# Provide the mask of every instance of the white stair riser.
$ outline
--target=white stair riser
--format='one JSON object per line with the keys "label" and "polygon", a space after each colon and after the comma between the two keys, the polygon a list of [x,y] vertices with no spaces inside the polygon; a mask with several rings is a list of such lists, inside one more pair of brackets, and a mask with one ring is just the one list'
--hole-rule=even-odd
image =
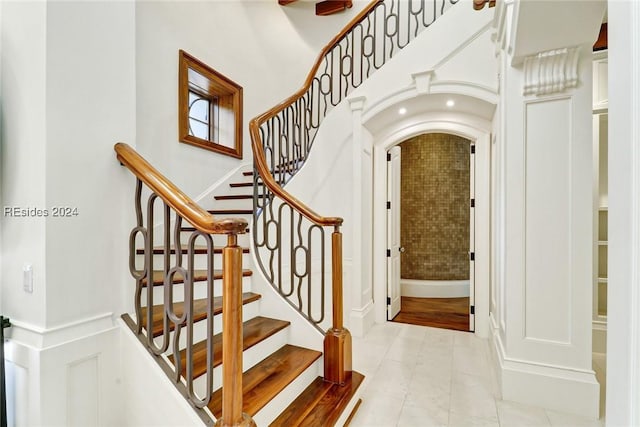
{"label": "white stair riser", "polygon": [[[230,199],[214,200],[214,209],[236,209],[249,210],[253,208],[253,198],[250,199]],[[232,191],[228,193],[232,195],[249,195],[253,197],[253,187],[230,187]],[[246,219],[247,215],[230,214],[225,216],[242,218]],[[247,183],[252,177],[248,177],[249,179],[242,181]],[[217,217],[221,215],[216,215]]]}
{"label": "white stair riser", "polygon": [[320,375],[322,375],[323,363],[323,357],[320,357],[266,405],[252,417],[258,426],[267,426],[285,410],[289,405],[293,401]]}
{"label": "white stair riser", "polygon": [[[207,333],[207,328],[206,321],[202,320],[194,323],[193,330],[193,342],[196,343],[206,339]],[[243,305],[243,322],[258,316],[260,312],[259,300]],[[222,314],[214,315],[213,328],[214,335],[220,333],[223,328]],[[187,334],[186,327],[183,327],[180,333],[179,342],[179,350],[186,348]],[[172,346],[175,333],[174,331],[170,331],[168,335],[170,346],[166,354],[168,355],[172,354]],[[158,347],[162,344],[163,338],[160,336],[154,339],[154,341]]]}
{"label": "white stair riser", "polygon": [[[193,290],[194,294],[194,299],[198,299],[207,298],[207,282],[195,282]],[[180,302],[184,300],[184,283],[173,284],[173,302]],[[163,286],[155,286],[153,289],[153,304],[156,305],[162,304],[164,300],[164,291]],[[222,295],[223,280],[219,279],[214,281],[214,297]],[[251,292],[251,276],[245,276],[242,281],[242,286],[243,292]],[[142,305],[147,306],[147,288],[142,288]]]}
{"label": "white stair riser", "polygon": [[[207,254],[196,254],[194,257],[194,268],[202,270],[207,268]],[[155,254],[153,257],[153,270],[159,270],[164,268],[164,254]],[[221,253],[217,253],[213,255],[214,269],[222,269],[222,259],[223,257]],[[243,268],[249,268],[250,263],[252,262],[251,255],[248,253],[243,253]],[[137,255],[136,264],[137,267],[142,267],[144,264],[144,255]],[[181,265],[186,268],[188,264],[188,254],[183,252]],[[172,254],[170,257],[170,266],[176,266],[176,255]]]}
{"label": "white stair riser", "polygon": [[[288,339],[288,327],[269,337],[243,352],[243,371],[245,372],[276,351],[286,344]],[[198,396],[203,396],[206,388],[206,374],[194,380],[194,389]],[[213,391],[222,387],[222,364],[214,369],[214,382]]]}

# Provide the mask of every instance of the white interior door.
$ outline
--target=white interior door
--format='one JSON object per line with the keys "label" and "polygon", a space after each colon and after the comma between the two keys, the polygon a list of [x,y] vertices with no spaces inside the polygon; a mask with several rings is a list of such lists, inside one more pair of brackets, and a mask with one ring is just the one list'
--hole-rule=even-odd
{"label": "white interior door", "polygon": [[401,306],[401,290],[400,286],[401,270],[400,220],[401,196],[400,198],[401,162],[401,150],[399,146],[395,146],[389,150],[387,160],[388,175],[387,202],[387,221],[388,226],[387,251],[387,319],[391,320],[399,313]]}
{"label": "white interior door", "polygon": [[470,232],[469,243],[469,318],[469,331],[475,331],[475,144],[472,143],[470,147],[470,172],[469,176],[470,182],[470,204],[469,227]]}

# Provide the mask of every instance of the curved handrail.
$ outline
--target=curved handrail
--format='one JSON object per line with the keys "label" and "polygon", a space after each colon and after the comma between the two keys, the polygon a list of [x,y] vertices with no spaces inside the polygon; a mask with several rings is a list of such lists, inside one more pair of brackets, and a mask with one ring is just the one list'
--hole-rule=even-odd
{"label": "curved handrail", "polygon": [[121,164],[125,166],[139,179],[143,182],[169,206],[201,232],[209,234],[240,234],[245,233],[248,224],[246,220],[233,218],[219,220],[198,205],[151,165],[131,147],[125,143],[120,142],[114,145],[114,149]]}
{"label": "curved handrail", "polygon": [[374,8],[385,0],[374,0],[353,18],[320,52],[303,85],[299,90],[279,104],[251,120],[249,126],[255,165],[264,183],[272,192],[292,206],[312,222],[321,226],[331,226],[338,227],[343,223],[343,219],[339,217],[324,217],[319,215],[285,190],[282,186],[277,183],[266,163],[266,157],[261,143],[260,128],[263,123],[277,115],[281,111],[293,104],[309,90],[316,74],[324,58],[345,36],[355,26],[368,16]]}

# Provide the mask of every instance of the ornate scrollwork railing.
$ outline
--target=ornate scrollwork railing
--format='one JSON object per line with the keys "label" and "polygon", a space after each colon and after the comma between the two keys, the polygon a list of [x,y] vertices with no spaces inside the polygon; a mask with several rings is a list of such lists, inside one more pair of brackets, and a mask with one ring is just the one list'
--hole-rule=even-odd
{"label": "ornate scrollwork railing", "polygon": [[[130,233],[129,246],[129,269],[136,283],[134,300],[135,320],[129,320],[131,328],[172,378],[177,387],[196,409],[202,409],[210,403],[214,390],[214,315],[222,309],[223,360],[222,383],[236,386],[222,388],[222,419],[225,425],[234,425],[244,417],[236,402],[242,402],[242,339],[242,297],[242,250],[237,244],[237,235],[246,232],[247,222],[242,219],[217,220],[208,212],[200,207],[162,175],[126,144],[118,143],[114,148],[117,154],[117,159],[136,176],[135,205],[136,224]],[[207,366],[204,378],[196,385],[194,369],[194,323],[204,321],[206,325],[205,343]],[[226,235],[226,246],[220,251],[215,251],[214,235]],[[223,278],[222,289],[223,298],[214,296],[214,279]],[[217,252],[221,252],[223,271],[218,271],[213,268]],[[196,254],[203,255],[201,269],[196,268]],[[159,255],[164,256],[156,269],[154,258]],[[155,235],[157,226],[162,227],[161,236]],[[137,255],[144,255],[143,262],[139,265]],[[156,224],[156,214],[160,214],[162,221]],[[173,295],[180,285],[183,291]],[[164,362],[164,356],[168,356],[169,363]]]}
{"label": "ornate scrollwork railing", "polygon": [[[342,293],[341,218],[320,216],[282,188],[300,169],[307,158],[321,123],[330,110],[337,105],[409,43],[423,30],[433,24],[455,0],[376,0],[363,9],[322,51],[308,75],[302,88],[284,101],[251,121],[250,128],[254,158],[254,244],[261,269],[272,284],[288,302],[321,331],[327,327],[334,331],[342,329]],[[332,280],[331,294],[325,291],[330,271]],[[325,253],[326,246],[332,247],[331,265]],[[333,324],[327,325],[328,319],[325,314],[331,309]],[[324,227],[333,227],[331,242]]]}

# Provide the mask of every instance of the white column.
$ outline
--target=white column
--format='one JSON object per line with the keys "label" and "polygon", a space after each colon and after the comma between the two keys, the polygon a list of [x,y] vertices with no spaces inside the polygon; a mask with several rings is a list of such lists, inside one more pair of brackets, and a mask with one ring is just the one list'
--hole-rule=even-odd
{"label": "white column", "polygon": [[366,97],[357,97],[349,100],[352,113],[353,193],[353,229],[352,280],[350,284],[351,288],[351,307],[349,327],[354,336],[363,336],[374,323],[373,311],[371,265],[372,231],[372,208],[371,204],[372,194],[371,181],[372,183],[372,158],[371,139],[362,123],[362,115]]}
{"label": "white column", "polygon": [[609,240],[607,342],[607,425],[616,426],[640,426],[640,300],[640,123],[640,44],[640,3],[631,1],[610,1],[608,13],[609,21],[609,187]]}
{"label": "white column", "polygon": [[518,2],[500,46],[505,57],[501,65],[501,146],[504,150],[505,216],[502,224],[504,235],[504,301],[499,310],[505,319],[494,339],[497,343],[503,399],[525,403],[596,418],[599,410],[599,387],[591,365],[592,353],[591,332],[593,240],[592,175],[593,171],[591,94],[592,90],[591,39],[593,31],[582,28],[561,38],[535,37],[542,27],[541,22],[533,22],[540,12],[550,13],[554,16],[545,32],[553,34],[562,21],[556,14],[573,15],[575,20],[597,29],[602,15],[597,5],[590,8],[564,1],[557,9],[535,2]]}

